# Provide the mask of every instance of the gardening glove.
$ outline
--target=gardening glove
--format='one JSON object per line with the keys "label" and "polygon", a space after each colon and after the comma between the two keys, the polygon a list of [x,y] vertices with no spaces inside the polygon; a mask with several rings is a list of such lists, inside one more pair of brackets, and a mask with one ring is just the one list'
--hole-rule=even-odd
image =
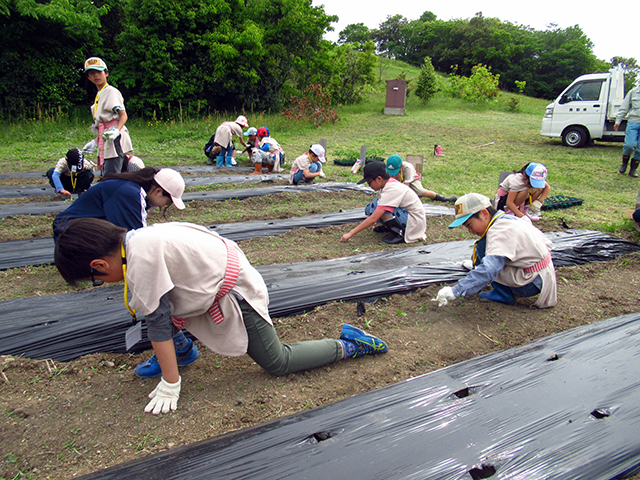
{"label": "gardening glove", "polygon": [[321,178],[326,178],[326,175],[322,170],[320,171],[318,176]]}
{"label": "gardening glove", "polygon": [[468,259],[458,263],[460,265],[469,271],[474,269],[472,260],[471,260]]}
{"label": "gardening glove", "polygon": [[161,413],[167,413],[171,410],[176,410],[181,388],[181,376],[177,383],[167,383],[163,377],[158,385],[149,395],[150,401],[145,408],[145,412],[151,412],[155,415]]}
{"label": "gardening glove", "polygon": [[103,140],[108,141],[113,141],[117,139],[120,135],[120,130],[119,130],[115,127],[111,127],[111,128],[105,131],[102,135]]}
{"label": "gardening glove", "polygon": [[86,144],[83,148],[83,154],[88,155],[90,155],[94,153],[98,146],[98,144],[95,139],[92,139],[91,141]]}
{"label": "gardening glove", "polygon": [[432,299],[432,301],[437,301],[439,307],[446,306],[449,301],[453,301],[457,297],[453,294],[452,287],[445,286],[438,293],[436,298]]}
{"label": "gardening glove", "polygon": [[529,211],[533,214],[538,214],[541,210],[542,206],[542,202],[538,201],[540,200],[535,200],[530,206]]}

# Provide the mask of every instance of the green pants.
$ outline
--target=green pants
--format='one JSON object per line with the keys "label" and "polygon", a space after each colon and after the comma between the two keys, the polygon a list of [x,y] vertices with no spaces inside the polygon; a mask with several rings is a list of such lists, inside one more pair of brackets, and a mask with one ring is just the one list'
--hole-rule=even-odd
{"label": "green pants", "polygon": [[269,373],[276,376],[280,376],[299,371],[311,369],[336,362],[342,358],[342,345],[338,340],[332,339],[315,340],[286,345],[281,343],[273,326],[266,321],[244,300],[238,300],[243,316],[244,323],[248,334],[248,354],[254,361]]}

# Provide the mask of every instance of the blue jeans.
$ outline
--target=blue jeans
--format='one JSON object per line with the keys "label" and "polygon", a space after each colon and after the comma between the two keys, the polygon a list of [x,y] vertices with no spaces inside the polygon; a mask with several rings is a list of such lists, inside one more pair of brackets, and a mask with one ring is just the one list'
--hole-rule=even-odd
{"label": "blue jeans", "polygon": [[633,156],[633,160],[640,160],[640,146],[638,143],[640,139],[640,122],[627,122],[627,126],[626,126],[624,143],[623,148],[623,156],[631,156],[635,149],[635,153]]}
{"label": "blue jeans", "polygon": [[[304,175],[303,170],[300,170],[294,174],[293,179],[293,184],[298,185],[302,181],[309,183],[313,182],[313,178],[309,179],[305,178]],[[310,164],[309,171],[310,173],[314,173],[318,172],[322,170],[322,166],[319,162],[315,162]]]}
{"label": "blue jeans", "polygon": [[[395,207],[393,213],[393,214],[401,225],[404,230],[406,230],[407,222],[408,218],[408,214],[407,210],[401,207]],[[379,198],[380,197],[376,197],[372,202],[366,205],[365,210],[365,215],[370,216],[376,210]]]}

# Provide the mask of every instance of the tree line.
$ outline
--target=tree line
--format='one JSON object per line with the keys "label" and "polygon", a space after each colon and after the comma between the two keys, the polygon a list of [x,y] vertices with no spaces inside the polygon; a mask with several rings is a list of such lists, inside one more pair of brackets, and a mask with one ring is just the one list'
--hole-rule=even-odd
{"label": "tree line", "polygon": [[66,111],[93,100],[94,88],[82,75],[83,61],[90,56],[103,57],[110,69],[109,81],[120,89],[127,100],[127,109],[140,116],[168,118],[182,113],[199,115],[221,110],[281,111],[293,96],[302,95],[311,87],[324,89],[333,104],[359,102],[374,82],[378,54],[421,66],[428,55],[437,71],[469,75],[474,66],[482,63],[500,75],[500,88],[513,89],[516,81],[526,81],[526,94],[550,99],[578,75],[611,67],[593,56],[591,43],[577,26],[565,29],[554,28],[541,32],[478,15],[468,20],[441,21],[429,11],[413,22],[399,15],[391,16],[373,31],[361,24],[350,25],[341,32],[337,44],[322,38],[337,19],[309,0],[0,0],[0,118],[16,118],[38,109]]}
{"label": "tree line", "polygon": [[109,81],[120,89],[127,100],[127,109],[140,115],[167,118],[178,113],[204,114],[208,112],[234,110],[279,111],[293,94],[300,93],[312,85],[320,84],[336,103],[356,101],[364,95],[366,85],[375,81],[374,70],[377,59],[373,42],[357,50],[348,45],[340,46],[323,39],[323,35],[338,18],[304,0],[0,0],[0,117],[9,118],[37,108],[68,108],[90,102],[96,89],[82,77],[82,67],[85,59],[91,56],[103,57],[109,68]]}
{"label": "tree line", "polygon": [[490,68],[492,73],[499,75],[501,90],[519,91],[516,82],[527,82],[523,93],[533,97],[553,99],[572,81],[581,74],[606,71],[619,64],[630,70],[637,69],[637,61],[632,58],[615,57],[607,61],[597,59],[593,52],[593,44],[577,25],[563,29],[553,25],[543,31],[493,18],[485,18],[480,11],[472,19],[440,20],[430,11],[426,11],[416,20],[411,21],[400,15],[390,16],[375,29],[370,29],[361,23],[349,25],[340,33],[338,43],[359,45],[371,40],[375,42],[379,54],[420,67],[428,56],[435,69],[441,72],[469,76],[475,66],[482,64]]}

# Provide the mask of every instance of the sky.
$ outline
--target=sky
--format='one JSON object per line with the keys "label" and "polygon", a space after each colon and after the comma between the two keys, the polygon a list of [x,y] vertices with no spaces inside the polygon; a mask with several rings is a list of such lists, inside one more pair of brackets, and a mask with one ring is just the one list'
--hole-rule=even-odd
{"label": "sky", "polygon": [[337,41],[339,33],[349,24],[362,23],[370,29],[376,28],[390,16],[399,14],[410,20],[415,20],[425,11],[431,11],[439,20],[466,19],[474,17],[477,12],[482,12],[484,17],[492,17],[518,25],[529,26],[537,30],[545,30],[549,24],[554,24],[563,29],[577,24],[594,45],[593,51],[597,58],[608,61],[614,56],[632,57],[640,61],[640,33],[637,29],[640,16],[640,2],[636,0],[608,4],[618,6],[615,11],[606,12],[607,3],[540,0],[531,3],[499,0],[485,0],[481,1],[463,0],[431,2],[421,2],[414,0],[313,0],[313,5],[324,5],[326,14],[339,16],[339,22],[332,24],[335,30],[324,36],[327,40]]}

